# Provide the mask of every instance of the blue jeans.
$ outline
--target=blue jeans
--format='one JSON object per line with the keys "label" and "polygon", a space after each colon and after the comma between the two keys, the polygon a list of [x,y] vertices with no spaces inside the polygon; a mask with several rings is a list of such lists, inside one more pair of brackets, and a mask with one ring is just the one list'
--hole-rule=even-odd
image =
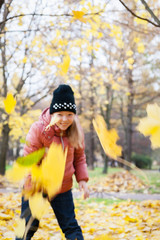
{"label": "blue jeans", "polygon": [[[76,220],[75,217],[74,205],[73,198],[71,190],[70,190],[66,192],[58,195],[50,202],[52,208],[54,212],[60,227],[65,235],[66,239],[73,240],[77,239],[78,240],[84,240],[81,229]],[[31,213],[29,207],[29,203],[22,198],[21,215],[21,217],[25,217],[26,221],[26,225],[29,220],[31,216]],[[37,230],[39,225],[39,221],[35,218],[27,234],[26,240],[30,240],[34,234]],[[16,240],[22,240],[22,238],[16,238]]]}

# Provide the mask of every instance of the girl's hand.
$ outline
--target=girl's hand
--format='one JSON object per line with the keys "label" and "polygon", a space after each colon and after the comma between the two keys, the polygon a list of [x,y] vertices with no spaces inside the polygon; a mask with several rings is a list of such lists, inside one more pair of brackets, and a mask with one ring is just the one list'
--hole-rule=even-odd
{"label": "girl's hand", "polygon": [[84,193],[84,199],[88,198],[89,196],[89,191],[86,181],[80,181],[79,184],[79,188],[81,192],[83,189]]}
{"label": "girl's hand", "polygon": [[33,189],[33,185],[32,181],[31,174],[30,174],[26,177],[24,185],[24,190],[27,191],[31,191]]}

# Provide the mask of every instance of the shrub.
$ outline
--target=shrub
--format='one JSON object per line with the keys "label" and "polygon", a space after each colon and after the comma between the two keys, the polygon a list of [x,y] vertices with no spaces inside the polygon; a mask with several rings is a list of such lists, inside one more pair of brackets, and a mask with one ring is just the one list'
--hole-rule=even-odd
{"label": "shrub", "polygon": [[152,160],[149,156],[140,154],[133,153],[131,159],[134,164],[139,168],[144,169],[151,169],[152,165]]}

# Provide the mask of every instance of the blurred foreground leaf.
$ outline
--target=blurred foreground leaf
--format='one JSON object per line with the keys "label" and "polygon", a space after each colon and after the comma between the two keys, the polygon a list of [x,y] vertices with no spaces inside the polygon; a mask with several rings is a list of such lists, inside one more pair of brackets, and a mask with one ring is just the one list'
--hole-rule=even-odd
{"label": "blurred foreground leaf", "polygon": [[5,98],[3,102],[4,102],[5,111],[9,114],[12,114],[10,113],[14,110],[16,103],[16,101],[11,93],[8,93],[6,98]]}
{"label": "blurred foreground leaf", "polygon": [[159,148],[160,146],[160,107],[156,104],[148,104],[146,109],[147,113],[148,116],[140,120],[140,122],[137,128],[144,136],[150,136],[150,138],[152,145],[153,149],[155,148]]}
{"label": "blurred foreground leaf", "polygon": [[29,198],[29,204],[32,214],[33,218],[39,219],[40,220],[44,214],[48,211],[50,205],[47,199],[48,198],[43,198],[42,194],[40,191],[39,193],[35,193],[34,195]]}
{"label": "blurred foreground leaf", "polygon": [[42,148],[29,154],[25,156],[21,157],[20,156],[17,160],[17,163],[23,166],[30,166],[39,162],[43,157],[45,152],[45,148]]}
{"label": "blurred foreground leaf", "polygon": [[102,116],[98,115],[93,121],[93,124],[96,132],[103,148],[106,154],[110,157],[116,160],[118,156],[121,156],[122,149],[120,145],[119,147],[116,143],[119,138],[119,137],[115,129],[107,130],[106,126],[106,122],[104,120]]}

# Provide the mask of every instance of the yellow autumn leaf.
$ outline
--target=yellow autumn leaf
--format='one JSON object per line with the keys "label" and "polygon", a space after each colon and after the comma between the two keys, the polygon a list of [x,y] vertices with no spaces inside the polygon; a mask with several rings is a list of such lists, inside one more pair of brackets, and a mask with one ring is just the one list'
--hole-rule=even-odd
{"label": "yellow autumn leaf", "polygon": [[105,121],[104,120],[102,116],[98,115],[97,115],[95,119],[93,120],[93,124],[96,132],[98,136],[102,146],[106,154],[110,157],[114,159],[117,159],[118,156],[121,156],[122,149],[120,145],[119,147],[116,143],[118,139],[119,138],[117,133],[115,129],[107,130]]}
{"label": "yellow autumn leaf", "polygon": [[75,11],[73,10],[72,12],[75,18],[78,19],[82,18],[84,16],[84,12],[82,11]]}
{"label": "yellow autumn leaf", "polygon": [[147,113],[148,116],[140,120],[140,122],[137,128],[144,136],[150,136],[150,138],[152,145],[153,149],[155,148],[159,148],[160,146],[160,107],[156,104],[148,104],[146,109]]}
{"label": "yellow autumn leaf", "polygon": [[133,65],[131,65],[129,64],[128,68],[132,70],[133,69]]}
{"label": "yellow autumn leaf", "polygon": [[128,63],[132,65],[134,63],[134,59],[130,57],[129,59],[128,57]]}
{"label": "yellow autumn leaf", "polygon": [[93,239],[96,240],[114,240],[116,239],[107,234],[103,235],[101,235]]}
{"label": "yellow autumn leaf", "polygon": [[50,123],[46,126],[45,131],[46,131],[57,122],[58,122],[59,118],[57,115],[53,115],[51,118],[51,119]]}
{"label": "yellow autumn leaf", "polygon": [[116,42],[117,42],[117,46],[120,48],[123,48],[124,47],[124,43],[121,39],[117,39]]}
{"label": "yellow autumn leaf", "polygon": [[87,19],[84,19],[83,17],[85,13],[82,11],[74,11],[73,9],[72,14],[73,12],[73,18],[82,22],[86,23]]}
{"label": "yellow autumn leaf", "polygon": [[126,56],[130,57],[131,56],[133,55],[133,51],[130,50],[126,52]]}
{"label": "yellow autumn leaf", "polygon": [[77,73],[74,77],[76,81],[77,80],[80,81],[81,80],[81,76],[78,74]]}
{"label": "yellow autumn leaf", "polygon": [[145,47],[144,49],[144,44],[143,43],[139,43],[137,47],[138,52],[140,53],[144,53]]}
{"label": "yellow autumn leaf", "polygon": [[120,85],[116,83],[113,83],[112,85],[112,89],[115,90],[119,90],[120,89]]}
{"label": "yellow autumn leaf", "polygon": [[14,163],[12,168],[6,171],[6,176],[10,181],[17,182],[23,180],[25,176],[29,173],[30,169],[30,167],[26,167],[21,165],[16,162]]}
{"label": "yellow autumn leaf", "polygon": [[21,26],[23,25],[23,22],[22,17],[19,17],[19,20],[18,25]]}
{"label": "yellow autumn leaf", "polygon": [[[148,22],[142,19],[138,18],[134,18],[134,21],[138,24],[147,25],[148,23]],[[138,15],[141,15],[142,18],[148,18],[149,16],[149,14],[147,10],[146,12],[144,12],[141,14],[137,12]]]}
{"label": "yellow autumn leaf", "polygon": [[46,157],[42,163],[41,165],[42,169],[42,178],[43,188],[47,191],[49,198],[52,198],[54,196],[56,192],[60,190],[61,187],[64,174],[66,158],[67,150],[64,152],[61,145],[58,145],[54,143],[52,143],[50,147]]}
{"label": "yellow autumn leaf", "polygon": [[124,93],[127,95],[125,96],[130,96],[132,94],[129,92]]}
{"label": "yellow autumn leaf", "polygon": [[118,77],[117,81],[120,82],[122,79],[122,77]]}
{"label": "yellow autumn leaf", "polygon": [[33,218],[35,218],[39,220],[40,220],[45,213],[46,213],[50,206],[49,202],[48,202],[47,198],[43,198],[42,193],[43,192],[38,192],[36,193],[32,196],[29,198],[29,204]]}
{"label": "yellow autumn leaf", "polygon": [[146,238],[144,239],[144,237],[142,236],[137,236],[134,240],[148,240]]}
{"label": "yellow autumn leaf", "polygon": [[5,111],[9,114],[11,114],[15,107],[16,103],[16,101],[12,94],[13,93],[8,93],[6,98],[5,98],[3,102],[4,102]]}
{"label": "yellow autumn leaf", "polygon": [[22,59],[22,63],[24,63],[24,65],[27,61],[27,57],[26,56]]}
{"label": "yellow autumn leaf", "polygon": [[25,219],[23,218],[24,219],[20,218],[17,220],[17,227],[15,229],[15,233],[16,237],[21,238],[23,238],[25,230]]}
{"label": "yellow autumn leaf", "polygon": [[60,73],[63,77],[66,73],[67,74],[70,64],[70,58],[68,54],[67,57],[66,55],[63,59],[63,62],[60,67],[61,68]]}
{"label": "yellow autumn leaf", "polygon": [[61,187],[64,174],[65,166],[65,162],[66,158],[67,150],[64,152],[61,145],[58,145],[54,143],[52,143],[45,158],[43,160],[41,165],[39,166],[33,165],[31,170],[31,174],[33,182],[35,182],[37,187],[36,186],[35,190],[40,188],[42,189],[48,194],[49,198],[51,198],[58,192]]}
{"label": "yellow autumn leaf", "polygon": [[136,37],[132,40],[137,43],[140,41],[140,38]]}
{"label": "yellow autumn leaf", "polygon": [[130,222],[134,223],[138,222],[138,218],[131,217],[127,215],[128,216],[125,216],[124,220],[128,222]]}

